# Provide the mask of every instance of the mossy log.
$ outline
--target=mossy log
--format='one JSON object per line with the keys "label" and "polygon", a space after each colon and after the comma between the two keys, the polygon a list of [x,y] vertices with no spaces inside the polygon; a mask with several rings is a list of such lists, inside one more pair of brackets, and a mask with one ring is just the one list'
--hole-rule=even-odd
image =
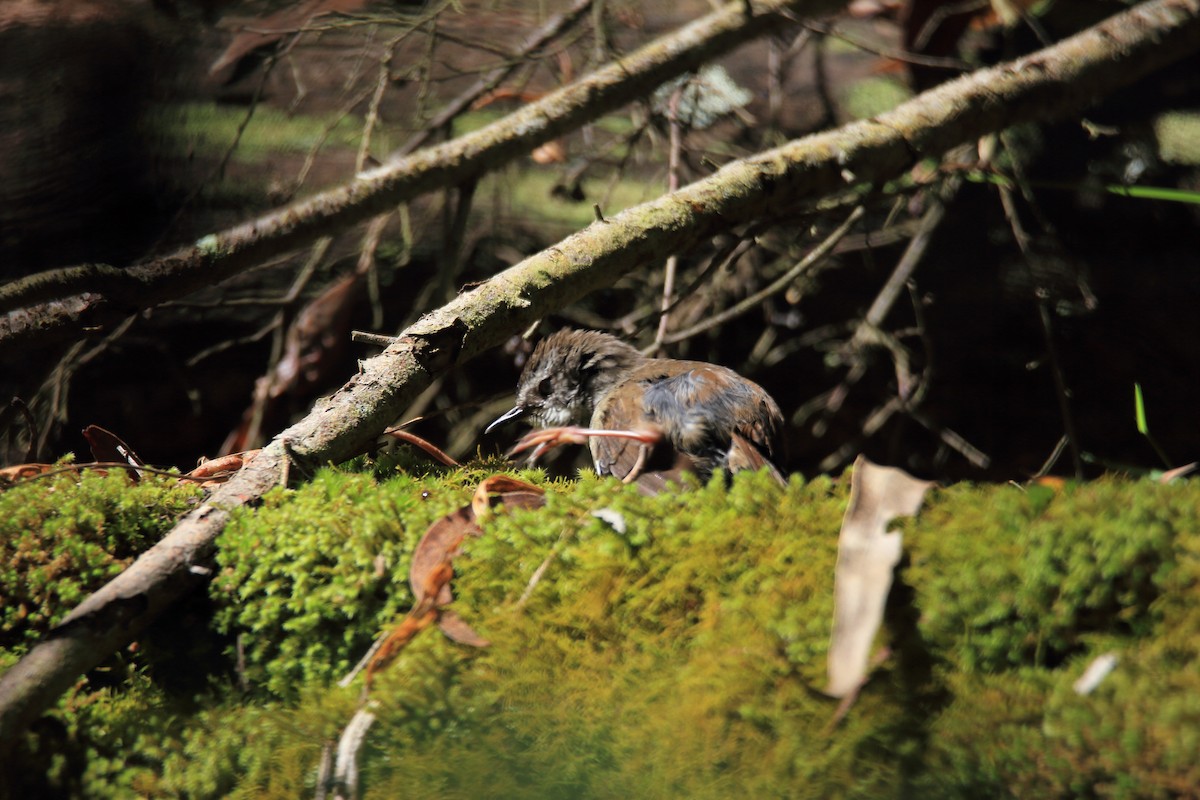
{"label": "mossy log", "polygon": [[[837,702],[821,694],[831,622],[837,531],[848,495],[847,481],[794,479],[783,490],[765,475],[746,474],[650,499],[612,481],[549,482],[531,473],[548,491],[544,509],[498,514],[455,560],[454,609],[493,645],[467,649],[429,628],[376,681],[371,696],[376,720],[361,756],[365,797],[571,797],[1188,796],[1200,780],[1200,487],[1116,478],[1061,488],[959,485],[933,492],[919,518],[902,522],[905,552],[878,645],[884,654],[846,717],[836,722]],[[118,671],[93,675],[60,704],[52,725],[26,737],[27,787],[112,797],[132,790],[154,795],[292,797],[312,794],[321,754],[358,707],[361,684],[339,689],[336,682],[412,602],[406,570],[414,546],[430,522],[465,503],[489,466],[419,478],[376,463],[372,472],[327,469],[298,491],[276,490],[256,512],[238,511],[219,541],[220,574],[210,587],[211,617],[192,616],[187,641],[219,640],[226,648],[192,684],[166,680],[169,661],[154,637]],[[56,506],[44,505],[45,528],[70,538],[79,524],[111,529],[131,523],[93,486],[62,481]],[[1074,686],[1091,661],[1111,652],[1116,668],[1087,695]],[[27,503],[32,486],[0,495],[0,506]],[[140,499],[147,519],[161,519],[163,497]],[[5,662],[24,647],[7,629]]]}

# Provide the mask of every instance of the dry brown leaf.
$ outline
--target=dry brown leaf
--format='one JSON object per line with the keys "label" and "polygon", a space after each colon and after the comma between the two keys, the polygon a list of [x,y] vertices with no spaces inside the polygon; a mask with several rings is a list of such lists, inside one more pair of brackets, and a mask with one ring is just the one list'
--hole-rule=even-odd
{"label": "dry brown leaf", "polygon": [[502,475],[488,477],[480,483],[472,499],[472,508],[477,520],[483,521],[489,517],[493,508],[497,503],[520,508],[537,508],[544,504],[544,491],[538,487],[520,480]]}
{"label": "dry brown leaf", "polygon": [[[414,551],[410,565],[409,583],[414,596],[418,602],[424,599],[430,576],[444,564],[449,564],[466,536],[479,536],[482,532],[476,521],[476,514],[469,505],[464,507],[435,521],[425,533]],[[439,587],[439,596],[433,598],[439,607],[452,602],[452,594],[448,581]]]}
{"label": "dry brown leaf", "polygon": [[205,489],[210,489],[228,480],[253,459],[260,452],[259,448],[238,453],[234,453],[213,459],[203,460],[199,465],[186,475],[190,478],[207,479],[200,485]]}
{"label": "dry brown leaf", "polygon": [[[89,425],[81,431],[89,445],[95,461],[105,463],[125,463],[136,467],[145,466],[145,462],[141,460],[133,450],[117,435],[97,425]],[[137,471],[131,469],[128,473],[131,480],[136,482],[140,479]]]}
{"label": "dry brown leaf", "polygon": [[442,609],[438,619],[438,626],[440,631],[453,642],[467,646],[481,648],[490,646],[490,641],[480,635],[454,612]]}
{"label": "dry brown leaf", "polygon": [[477,647],[486,647],[491,643],[481,636],[455,613],[444,608],[454,599],[450,583],[453,577],[453,560],[466,537],[482,535],[474,507],[477,503],[489,513],[493,502],[500,502],[521,507],[538,507],[544,502],[542,490],[535,486],[506,476],[493,476],[483,481],[477,489],[471,505],[465,506],[433,523],[419,542],[411,560],[409,582],[416,602],[406,617],[384,640],[366,668],[366,684],[369,689],[375,673],[386,667],[415,636],[435,622],[443,634],[456,643]]}
{"label": "dry brown leaf", "polygon": [[11,485],[48,472],[56,468],[54,464],[34,463],[28,463],[0,469],[0,485]]}
{"label": "dry brown leaf", "polygon": [[[375,674],[388,666],[413,639],[418,634],[437,620],[439,613],[431,601],[426,600],[419,603],[413,608],[399,626],[390,633],[372,658],[365,671],[365,686],[369,691]],[[450,568],[447,563],[444,571],[449,574]]]}
{"label": "dry brown leaf", "polygon": [[835,697],[844,697],[856,690],[864,680],[871,645],[880,626],[895,567],[901,556],[901,534],[887,531],[887,524],[897,516],[912,516],[918,510],[931,483],[915,479],[900,469],[878,466],[860,455],[855,462],[852,476],[850,501],[842,524],[835,575],[835,601],[833,629],[828,659],[829,684],[826,692]]}

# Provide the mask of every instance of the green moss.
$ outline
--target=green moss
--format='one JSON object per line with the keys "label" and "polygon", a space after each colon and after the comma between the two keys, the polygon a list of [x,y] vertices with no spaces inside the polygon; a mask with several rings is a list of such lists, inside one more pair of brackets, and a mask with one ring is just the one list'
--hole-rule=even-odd
{"label": "green moss", "polygon": [[476,483],[491,472],[477,467],[437,477],[419,478],[378,465],[375,473],[394,476],[377,485],[371,475],[327,468],[298,490],[269,492],[261,507],[239,511],[218,540],[220,574],[211,592],[220,609],[215,619],[219,632],[243,638],[244,680],[278,697],[293,697],[305,682],[336,680],[353,666],[380,631],[395,621],[413,602],[407,579],[410,555],[431,522],[467,503]]}
{"label": "green moss", "polygon": [[[837,703],[823,695],[837,531],[847,498],[844,483],[794,480],[783,490],[765,476],[741,474],[727,486],[719,479],[686,492],[642,499],[633,488],[594,477],[548,484],[545,508],[496,514],[455,560],[454,609],[493,645],[479,650],[453,644],[432,629],[423,633],[375,680],[374,722],[361,757],[365,797],[514,798],[931,796],[1150,797],[1185,794],[1200,781],[1195,757],[1200,734],[1200,488],[1111,479],[1062,489],[958,486],[934,493],[918,520],[903,522],[906,554],[881,636],[892,648],[842,722],[833,724]],[[88,730],[97,763],[78,764],[96,797],[131,792],[171,796],[295,797],[314,794],[317,762],[355,710],[361,683],[343,690],[334,683],[411,604],[406,575],[410,553],[430,522],[465,503],[491,465],[423,477],[395,473],[389,464],[364,464],[373,474],[326,469],[298,491],[272,493],[259,509],[241,511],[220,539],[221,576],[211,585],[221,630],[241,641],[248,695],[217,682],[200,708],[167,714],[155,684],[138,675],[94,705],[72,730]],[[1072,686],[1096,655],[1115,652],[1118,668],[1086,696]],[[135,738],[128,733],[138,715],[147,720]],[[127,770],[105,758],[123,752]]]}
{"label": "green moss", "polygon": [[72,608],[129,565],[136,556],[156,542],[202,493],[194,484],[181,484],[169,478],[148,476],[138,483],[131,483],[122,471],[105,475],[89,469],[80,475],[65,473],[55,477],[23,483],[0,493],[0,650],[21,649],[39,639]]}
{"label": "green moss", "polygon": [[[1083,648],[1083,637],[1098,630],[1130,636],[1148,636],[1162,618],[1154,602],[1200,524],[1200,506],[1190,484],[1150,489],[1147,484],[1110,480],[1068,487],[1056,497],[1044,489],[996,488],[981,503],[979,491],[965,485],[945,492],[913,528],[908,542],[913,559],[906,575],[917,589],[923,635],[962,671],[994,670],[1023,665],[1052,666]],[[970,571],[953,567],[966,562],[976,565]]]}
{"label": "green moss", "polygon": [[[9,669],[24,652],[83,599],[121,572],[136,556],[154,544],[203,493],[196,485],[150,475],[133,484],[123,472],[102,473],[89,469],[78,475],[68,473],[16,485],[0,495],[0,671]],[[16,747],[22,767],[6,775],[16,796],[126,797],[135,792],[139,776],[152,775],[157,767],[156,747],[170,729],[172,700],[146,677],[141,648],[137,653],[123,652],[109,659],[86,680],[80,680]]]}

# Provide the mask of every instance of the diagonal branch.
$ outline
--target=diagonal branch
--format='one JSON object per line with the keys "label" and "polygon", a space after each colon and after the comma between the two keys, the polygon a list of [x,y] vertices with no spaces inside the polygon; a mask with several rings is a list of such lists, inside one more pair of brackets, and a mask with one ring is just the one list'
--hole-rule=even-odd
{"label": "diagonal branch", "polygon": [[800,8],[806,13],[824,13],[844,4],[844,0],[767,0],[754,4],[754,15],[746,16],[746,4],[733,3],[608,65],[482,129],[449,142],[400,157],[383,166],[360,174],[355,180],[230,229],[201,238],[193,247],[123,270],[105,269],[106,290],[98,293],[71,271],[31,276],[0,288],[0,312],[11,312],[0,319],[0,347],[71,336],[82,328],[103,328],[136,311],[217,283],[263,262],[364,221],[428,191],[474,180],[531,150],[650,92],[662,82],[691,70],[749,40],[788,23],[781,12]]}
{"label": "diagonal branch", "polygon": [[844,191],[847,178],[875,183],[894,178],[921,158],[939,155],[953,146],[1017,123],[1065,115],[1200,48],[1200,0],[1151,0],[1030,56],[964,77],[926,93],[877,118],[805,138],[726,166],[713,176],[587,228],[516,265],[419,320],[381,354],[362,363],[362,371],[264,449],[256,459],[178,523],[170,534],[84,603],[0,678],[0,747],[11,742],[84,672],[134,637],[178,597],[199,585],[209,570],[216,537],[235,509],[258,501],[293,461],[308,465],[342,461],[362,451],[435,377],[495,346],[539,318],[613,282],[637,266],[682,251],[719,232],[770,215],[772,211],[837,190]]}

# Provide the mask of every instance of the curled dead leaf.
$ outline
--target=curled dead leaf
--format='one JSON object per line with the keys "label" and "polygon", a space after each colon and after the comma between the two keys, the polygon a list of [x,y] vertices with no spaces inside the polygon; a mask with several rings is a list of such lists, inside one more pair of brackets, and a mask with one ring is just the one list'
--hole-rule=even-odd
{"label": "curled dead leaf", "polygon": [[493,476],[480,483],[471,503],[435,521],[424,534],[414,551],[410,564],[409,583],[416,602],[406,617],[382,642],[366,667],[366,683],[369,688],[375,674],[392,662],[402,649],[422,630],[435,623],[446,637],[457,643],[475,647],[487,647],[490,643],[456,614],[444,608],[454,600],[450,583],[453,577],[453,561],[466,537],[481,535],[476,506],[490,514],[493,503],[498,502],[525,507],[538,507],[544,502],[543,491],[536,486],[505,476]]}
{"label": "curled dead leaf", "polygon": [[445,466],[452,467],[461,466],[458,462],[436,446],[419,436],[397,428],[385,430],[384,434],[417,447],[438,462]]}
{"label": "curled dead leaf", "polygon": [[[117,435],[97,425],[88,425],[83,429],[82,434],[88,442],[95,461],[100,462],[124,463],[136,467],[144,466],[145,462]],[[137,471],[132,470],[127,473],[133,482],[137,482],[140,477]]]}
{"label": "curled dead leaf", "polygon": [[473,496],[471,506],[478,520],[483,521],[489,517],[495,505],[500,504],[520,508],[538,508],[544,504],[544,492],[541,488],[520,480],[502,475],[494,475],[481,482]]}
{"label": "curled dead leaf", "polygon": [[455,643],[473,647],[481,648],[490,646],[490,641],[480,635],[456,614],[452,611],[442,610],[438,620],[438,627],[445,636]]}
{"label": "curled dead leaf", "polygon": [[[462,541],[468,536],[478,536],[483,533],[476,522],[476,515],[470,506],[465,506],[434,522],[422,537],[413,554],[410,565],[409,584],[418,603],[425,598],[425,593],[430,583],[430,575],[443,564],[449,564],[457,553]],[[433,598],[439,606],[449,604],[453,599],[448,582],[439,588],[439,596]]]}
{"label": "curled dead leaf", "polygon": [[367,688],[371,686],[375,674],[388,666],[417,634],[432,624],[438,616],[437,609],[428,604],[419,604],[410,613],[401,624],[390,633],[366,668],[365,680]]}
{"label": "curled dead leaf", "polygon": [[208,489],[226,481],[257,456],[260,450],[255,449],[247,451],[204,460],[186,475],[190,478],[197,479],[206,479],[202,487]]}

